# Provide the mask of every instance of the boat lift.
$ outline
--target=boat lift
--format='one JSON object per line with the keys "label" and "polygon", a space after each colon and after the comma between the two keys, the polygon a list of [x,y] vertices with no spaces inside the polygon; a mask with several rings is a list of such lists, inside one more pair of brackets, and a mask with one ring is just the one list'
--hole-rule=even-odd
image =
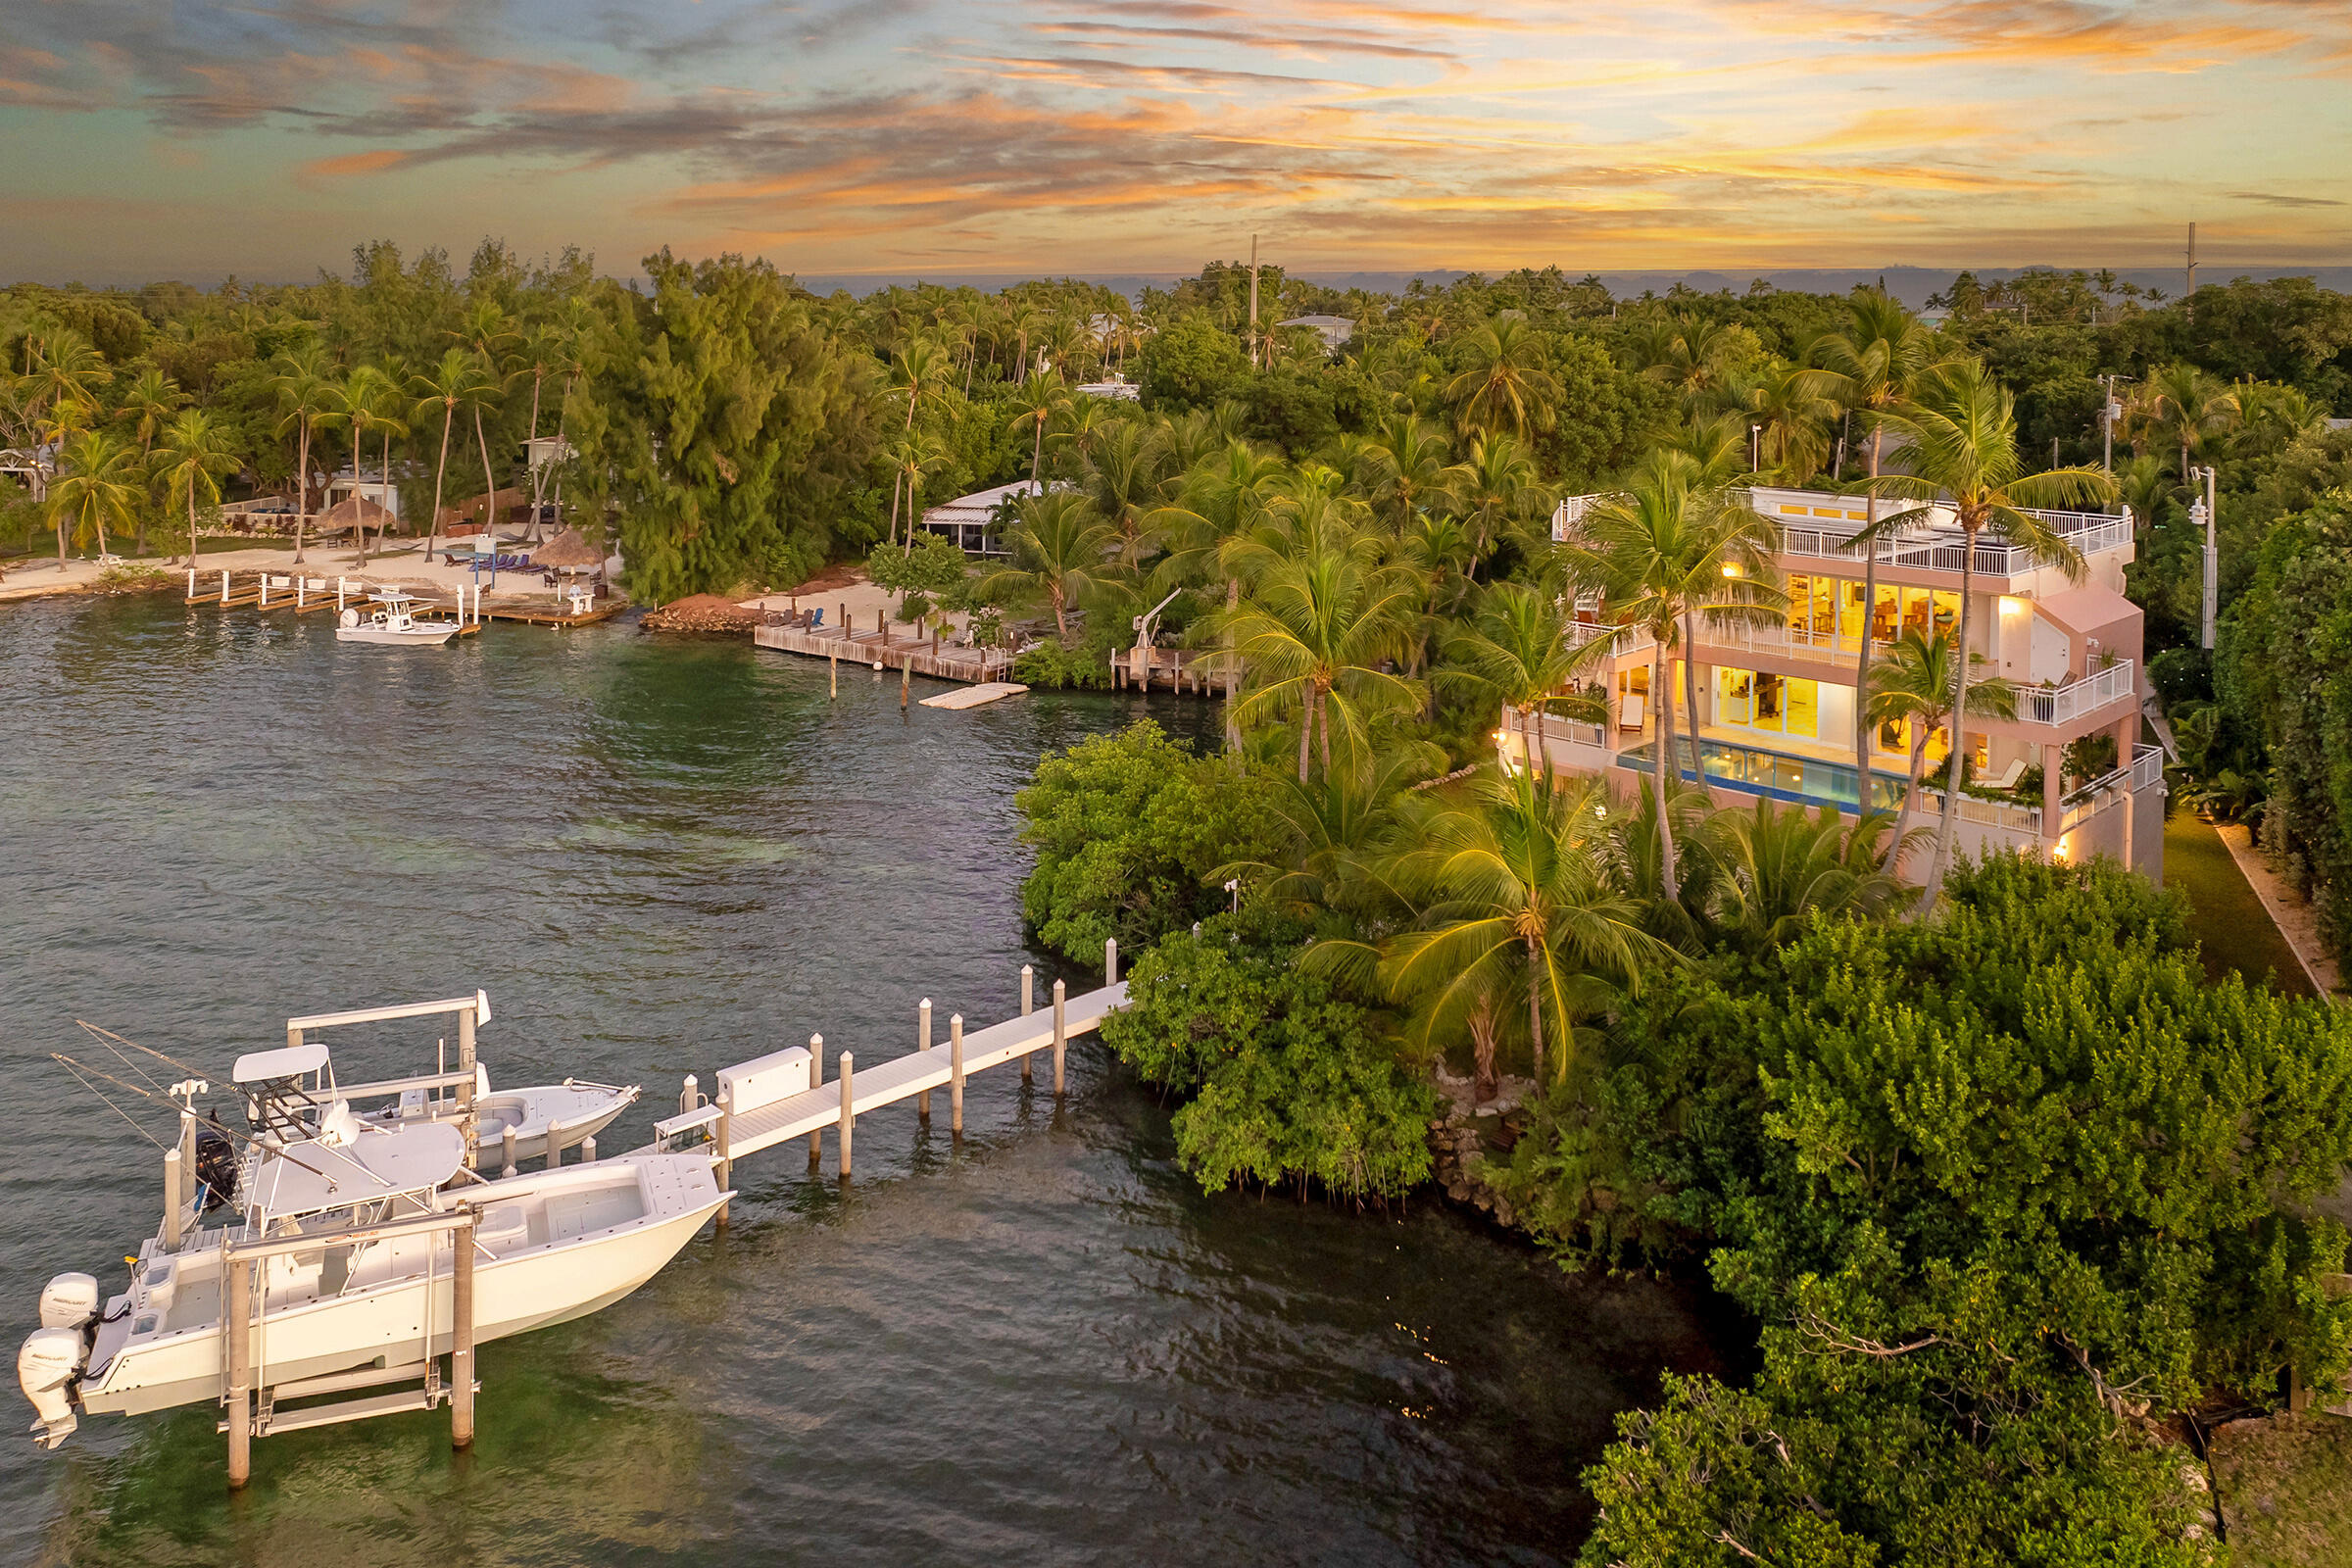
{"label": "boat lift", "polygon": [[[254,1437],[450,1404],[453,1446],[469,1446],[476,1422],[474,1273],[479,1206],[460,1200],[447,1209],[294,1235],[232,1239],[226,1229],[196,1241],[205,1203],[194,1171],[201,1119],[193,1107],[209,1083],[195,1077],[172,1085],[170,1099],[181,1115],[179,1138],[166,1152],[165,1224],[133,1262],[140,1269],[199,1247],[219,1249],[222,1263],[223,1366],[220,1430],[227,1435],[229,1486],[248,1484]],[[857,1072],[851,1052],[841,1052],[836,1081],[823,1079],[822,1038],[717,1071],[715,1100],[701,1095],[696,1077],[685,1077],[677,1115],[661,1120],[639,1156],[701,1150],[712,1162],[723,1195],[735,1160],[805,1135],[811,1170],[817,1168],[826,1127],[838,1129],[840,1174],[851,1176],[856,1116],[911,1098],[927,1124],[933,1089],[948,1090],[953,1130],[959,1138],[967,1074],[1017,1060],[1028,1083],[1034,1056],[1051,1048],[1054,1093],[1065,1090],[1065,1045],[1126,1003],[1115,939],[1104,944],[1104,985],[1074,997],[1055,980],[1049,1013],[1036,1008],[1033,967],[1021,968],[1021,1014],[966,1036],[961,1015],[950,1017],[948,1041],[934,1045],[931,1002],[919,1006],[916,1050]],[[492,1015],[485,991],[471,996],[290,1017],[284,1046],[240,1057],[233,1078],[259,1110],[268,1099],[321,1106],[360,1098],[452,1094],[464,1147],[458,1179],[479,1182],[476,1032]],[[256,1347],[261,1284],[270,1258],[418,1235],[452,1235],[447,1329],[441,1329],[439,1284],[428,1283],[421,1345],[387,1347],[380,1365],[279,1384],[269,1383],[266,1347]],[[458,1064],[431,1073],[352,1085],[337,1084],[317,1032],[359,1024],[450,1015],[458,1019]],[[412,1382],[417,1387],[282,1411],[278,1402]],[[451,1361],[445,1377],[438,1358],[444,1342]],[[550,1134],[550,1164],[561,1157]],[[514,1130],[507,1129],[509,1175]],[[592,1137],[582,1152],[595,1161]],[[714,1222],[728,1223],[723,1203]]]}

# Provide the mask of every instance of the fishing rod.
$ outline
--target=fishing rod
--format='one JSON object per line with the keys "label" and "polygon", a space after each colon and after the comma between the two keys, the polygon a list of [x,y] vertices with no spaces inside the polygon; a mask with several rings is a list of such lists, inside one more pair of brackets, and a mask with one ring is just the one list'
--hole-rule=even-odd
{"label": "fishing rod", "polygon": [[[167,1096],[161,1096],[87,1065],[62,1054],[52,1053],[52,1058],[77,1074],[86,1073],[151,1101],[170,1105],[175,1112],[189,1109]],[[229,1128],[215,1117],[207,1123],[212,1129],[260,1151],[286,1160],[328,1183],[331,1191],[336,1184],[326,1173],[292,1155],[282,1148],[271,1148],[245,1134]]]}

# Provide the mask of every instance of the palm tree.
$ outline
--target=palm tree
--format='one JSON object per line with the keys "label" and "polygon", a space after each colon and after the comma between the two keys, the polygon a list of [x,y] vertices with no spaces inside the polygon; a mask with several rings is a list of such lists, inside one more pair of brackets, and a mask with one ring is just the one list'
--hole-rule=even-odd
{"label": "palm tree", "polygon": [[334,384],[325,367],[324,350],[315,342],[305,342],[278,355],[269,383],[283,414],[275,432],[282,437],[291,427],[298,435],[295,564],[305,560],[305,528],[309,514],[311,484],[311,442],[314,431],[330,405]]}
{"label": "palm tree", "polygon": [[[402,394],[399,384],[376,367],[364,366],[355,370],[340,389],[341,413],[352,430],[354,447],[354,476],[358,477],[365,438],[371,433],[381,438],[380,479],[385,495],[392,495],[389,473],[389,446],[392,438],[409,434],[409,426],[400,416]],[[359,561],[364,564],[368,558],[367,533],[364,511],[358,504],[355,490],[355,521]],[[383,524],[378,525],[378,546],[382,543]]]}
{"label": "palm tree", "polygon": [[[1908,784],[1896,819],[1896,833],[1884,868],[1891,874],[1904,844],[1903,826],[1916,810],[1930,736],[1948,722],[1957,688],[1952,640],[1912,627],[1903,632],[1873,678],[1865,708],[1865,719],[1873,728],[1889,723],[1907,723],[1910,735]],[[2010,718],[2016,713],[2017,688],[2005,678],[1994,677],[1971,681],[1968,692],[1969,716]],[[1982,656],[1971,655],[1971,663],[1984,663]],[[1949,751],[1956,759],[1959,749],[1956,740]]]}
{"label": "palm tree", "polygon": [[[1872,487],[1866,493],[1866,523],[1863,532],[1872,541],[1865,550],[1862,623],[1856,665],[1855,691],[1869,692],[1879,551],[1877,544],[1881,498],[1874,484],[1882,472],[1887,415],[1907,405],[1936,361],[1935,337],[1910,312],[1883,291],[1857,293],[1850,303],[1848,328],[1822,340],[1817,349],[1832,379],[1833,396],[1864,420],[1868,435],[1867,466]],[[1858,714],[1854,739],[1858,778],[1870,777],[1871,726],[1867,717]]]}
{"label": "palm tree", "polygon": [[82,548],[93,534],[101,557],[108,553],[106,526],[110,519],[125,527],[131,519],[139,491],[131,476],[135,462],[126,445],[101,430],[79,430],[63,449],[61,470],[48,489],[45,506],[58,533],[59,569],[66,567],[67,526],[71,520],[74,544]]}
{"label": "palm tree", "polygon": [[[1669,762],[1675,737],[1674,699],[1668,681],[1670,648],[1684,647],[1686,700],[1691,716],[1693,777],[1705,778],[1697,744],[1695,670],[1690,655],[1697,625],[1770,624],[1785,613],[1785,599],[1775,583],[1772,557],[1779,531],[1726,486],[1702,486],[1703,472],[1688,454],[1660,449],[1639,466],[1627,493],[1608,499],[1585,514],[1581,534],[1561,551],[1561,561],[1576,585],[1599,593],[1620,624],[1647,632],[1653,647],[1650,694],[1659,721],[1653,760],[1654,793],[1661,804],[1669,801]],[[1669,900],[1678,894],[1670,808],[1657,811],[1662,885]]]}
{"label": "palm tree", "polygon": [[1473,436],[1460,471],[1459,486],[1455,494],[1467,519],[1466,527],[1477,554],[1472,567],[1492,555],[1501,536],[1523,518],[1540,483],[1540,470],[1523,442],[1509,434],[1482,432]]}
{"label": "palm tree", "polygon": [[47,334],[26,377],[32,385],[34,407],[55,411],[71,403],[96,407],[99,391],[110,375],[103,356],[81,334],[61,325]]}
{"label": "palm tree", "polygon": [[2147,412],[2152,423],[2180,452],[2180,483],[2190,483],[2192,456],[2201,449],[2207,437],[2224,433],[2235,425],[2243,410],[2235,389],[2188,364],[2173,364],[2152,371],[2145,391]]}
{"label": "palm tree", "polygon": [[1024,496],[1017,505],[1016,519],[1004,538],[1012,558],[1010,566],[988,577],[980,592],[993,597],[1010,586],[1030,585],[1042,590],[1054,610],[1059,639],[1066,645],[1069,638],[1068,610],[1097,591],[1110,574],[1104,566],[1114,536],[1083,495],[1065,491]]}
{"label": "palm tree", "polygon": [[1146,554],[1155,545],[1158,531],[1175,520],[1174,510],[1166,505],[1163,495],[1162,445],[1141,419],[1117,420],[1105,430],[1083,462],[1082,485],[1097,513],[1116,534],[1119,558],[1130,569],[1139,568]]}
{"label": "palm tree", "polygon": [[1042,456],[1047,430],[1056,416],[1070,406],[1069,392],[1056,374],[1041,372],[1024,377],[1014,390],[1008,401],[1014,415],[1007,427],[1016,432],[1025,426],[1033,430],[1032,487],[1042,491]]}
{"label": "palm tree", "polygon": [[449,445],[456,412],[478,396],[486,384],[486,376],[476,356],[461,348],[447,349],[433,370],[413,376],[410,389],[416,400],[413,416],[421,421],[437,411],[443,419],[432,513],[428,522],[425,561],[431,563],[443,494]]}
{"label": "palm tree", "polygon": [[[1933,378],[1920,404],[1888,418],[1903,436],[1903,472],[1884,474],[1872,481],[1874,491],[1914,503],[1879,524],[1888,531],[1928,518],[1936,504],[1947,506],[1964,538],[1957,642],[1966,650],[1972,617],[1975,555],[1979,538],[1986,533],[2023,547],[2079,581],[2084,570],[2082,557],[2050,523],[2024,509],[2106,502],[2114,494],[2114,479],[2097,468],[2068,467],[2028,474],[2017,449],[2013,397],[1981,364],[1971,360],[1948,368]],[[1966,744],[1957,722],[1943,816],[1922,908],[1933,910],[1951,856]],[[1970,661],[1955,660],[1953,713],[1969,715]]]}
{"label": "palm tree", "polygon": [[165,483],[167,497],[185,495],[189,532],[188,564],[193,567],[197,560],[197,512],[200,492],[208,505],[220,501],[219,478],[240,466],[225,430],[207,413],[196,408],[180,412],[166,431],[156,457],[157,474]]}
{"label": "palm tree", "polygon": [[[120,414],[134,420],[134,433],[140,442],[138,465],[144,471],[152,456],[154,442],[172,414],[188,401],[174,381],[161,370],[151,367],[139,373],[124,396]],[[145,527],[149,514],[143,507],[138,513],[134,548],[135,554],[145,554]],[[297,560],[300,560],[298,537]]]}
{"label": "palm tree", "polygon": [[1751,954],[1782,944],[1800,932],[1813,916],[1869,917],[1891,912],[1903,903],[1908,892],[1891,872],[1903,842],[1899,833],[1882,860],[1877,842],[1889,826],[1889,813],[1865,809],[1849,829],[1835,806],[1810,813],[1803,808],[1759,799],[1751,811],[1716,811],[1706,823],[1710,854],[1720,871],[1713,890],[1711,920],[1719,934],[1731,936]]}
{"label": "palm tree", "polygon": [[1451,500],[1464,475],[1449,464],[1450,448],[1444,434],[1425,426],[1417,414],[1408,414],[1384,421],[1378,441],[1370,448],[1376,463],[1370,487],[1373,502],[1387,511],[1389,530],[1401,536],[1410,526],[1417,510]]}
{"label": "palm tree", "polygon": [[893,472],[892,512],[889,524],[889,539],[894,545],[897,540],[898,514],[902,486],[906,495],[907,512],[907,543],[910,548],[920,514],[919,496],[923,475],[952,462],[954,458],[928,430],[909,430],[900,435],[882,455]]}
{"label": "palm tree", "polygon": [[1462,669],[1455,679],[1486,693],[1516,715],[1524,752],[1533,770],[1548,778],[1551,771],[1542,719],[1554,703],[1570,708],[1573,716],[1589,722],[1607,722],[1604,704],[1573,690],[1577,680],[1609,656],[1611,639],[1598,637],[1580,646],[1571,643],[1572,621],[1558,598],[1522,583],[1498,583],[1486,591],[1471,621],[1448,640],[1447,653]]}
{"label": "palm tree", "polygon": [[898,349],[890,368],[889,385],[906,399],[906,407],[902,428],[911,428],[923,406],[940,402],[952,385],[953,365],[951,358],[934,338],[914,335]]}
{"label": "palm tree", "polygon": [[1034,308],[1024,305],[1016,307],[1009,322],[1009,328],[1016,338],[1018,358],[1013,378],[1016,383],[1026,382],[1032,373],[1029,367],[1028,346],[1031,338],[1045,330],[1049,323],[1046,316]]}
{"label": "palm tree", "polygon": [[1447,385],[1446,394],[1462,429],[1507,430],[1523,438],[1532,430],[1548,429],[1554,421],[1559,385],[1544,368],[1542,341],[1521,312],[1505,310],[1469,337],[1469,365]]}
{"label": "palm tree", "polygon": [[[1417,1001],[1422,1018],[1469,1020],[1515,967],[1523,984],[1534,1068],[1539,1084],[1563,1077],[1574,1046],[1576,1020],[1599,1011],[1620,988],[1639,993],[1645,971],[1678,961],[1673,951],[1641,929],[1642,906],[1616,888],[1610,873],[1604,787],[1596,780],[1558,789],[1527,773],[1482,775],[1463,804],[1432,809],[1412,825],[1413,841],[1397,858],[1391,878],[1424,906],[1420,926],[1384,944],[1379,974],[1393,998]],[[1546,1075],[1547,1054],[1557,1066]]]}
{"label": "palm tree", "polygon": [[1801,489],[1829,459],[1828,427],[1838,410],[1830,390],[1838,383],[1835,373],[1777,360],[1753,375],[1740,378],[1736,388],[1736,404],[1757,430],[1758,459],[1772,467],[1782,482]]}
{"label": "palm tree", "polygon": [[1703,414],[1721,398],[1739,345],[1728,322],[1699,318],[1686,313],[1646,322],[1634,333],[1634,352],[1644,377],[1670,387],[1689,415]]}
{"label": "palm tree", "polygon": [[1322,769],[1331,770],[1333,715],[1352,741],[1368,735],[1369,721],[1379,710],[1419,706],[1418,684],[1380,667],[1400,651],[1415,590],[1405,574],[1370,566],[1361,552],[1326,542],[1298,558],[1279,562],[1262,574],[1231,622],[1237,652],[1250,672],[1251,687],[1238,705],[1236,717],[1245,723],[1255,713],[1296,704],[1301,715],[1298,777],[1308,777],[1311,743],[1318,741]]}

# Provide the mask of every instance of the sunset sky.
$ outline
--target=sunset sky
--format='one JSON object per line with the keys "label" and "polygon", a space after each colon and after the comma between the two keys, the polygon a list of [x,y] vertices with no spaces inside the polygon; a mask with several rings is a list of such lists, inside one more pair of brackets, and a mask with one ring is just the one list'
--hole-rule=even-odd
{"label": "sunset sky", "polygon": [[492,233],[531,256],[575,242],[622,273],[650,247],[761,253],[796,272],[1168,272],[1245,252],[1254,228],[1274,259],[1322,270],[1709,268],[2173,264],[2192,218],[2216,265],[2352,263],[2352,5],[2345,0],[1597,0],[1570,5],[1351,4],[1333,0],[872,0],[853,5],[714,0],[0,0],[0,279],[302,278],[373,235],[464,253]]}

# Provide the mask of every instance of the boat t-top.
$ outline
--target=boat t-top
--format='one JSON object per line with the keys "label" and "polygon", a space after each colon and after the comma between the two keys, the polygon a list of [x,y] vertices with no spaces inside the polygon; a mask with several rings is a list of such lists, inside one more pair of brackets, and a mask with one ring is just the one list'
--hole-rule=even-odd
{"label": "boat t-top", "polygon": [[[242,1416],[255,1436],[438,1403],[451,1396],[436,1358],[457,1348],[577,1318],[625,1297],[668,1262],[726,1200],[708,1154],[645,1151],[565,1165],[562,1152],[636,1100],[637,1090],[574,1082],[476,1098],[474,1067],[338,1089],[327,1047],[309,1040],[239,1056],[230,1075],[249,1126],[239,1133],[196,1106],[211,1085],[195,1078],[172,1087],[181,1117],[180,1149],[168,1160],[165,1225],[139,1248],[123,1290],[105,1295],[93,1273],[59,1273],[40,1295],[40,1323],[19,1352],[20,1383],[36,1410],[31,1434],[44,1448],[63,1443],[84,1414],[131,1414],[259,1393]],[[535,1138],[548,1162],[528,1172],[501,1162],[525,1147],[508,1129]],[[406,1382],[406,1392],[321,1405],[315,1398]],[[390,1110],[362,1114],[354,1099],[393,1099]],[[460,1247],[470,1252],[464,1305],[458,1288]]]}
{"label": "boat t-top", "polygon": [[345,608],[340,615],[336,633],[337,641],[385,645],[442,645],[458,634],[459,626],[456,621],[426,621],[417,619],[415,611],[420,602],[401,588],[393,587],[371,592],[369,603],[377,608],[366,612],[356,608]]}

